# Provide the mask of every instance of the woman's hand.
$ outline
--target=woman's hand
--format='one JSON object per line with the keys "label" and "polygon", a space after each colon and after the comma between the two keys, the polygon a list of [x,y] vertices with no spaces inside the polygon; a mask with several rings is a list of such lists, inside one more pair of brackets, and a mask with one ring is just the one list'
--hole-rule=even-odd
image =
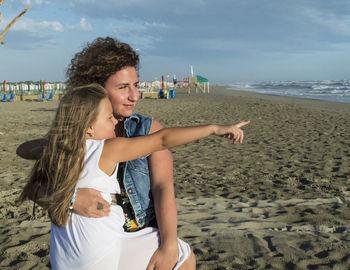
{"label": "woman's hand", "polygon": [[240,128],[250,123],[250,121],[244,121],[246,122],[241,122],[235,125],[231,126],[222,126],[220,125],[216,126],[216,128],[214,132],[214,134],[218,136],[227,138],[233,141],[233,143],[238,143],[236,142],[242,143],[244,138],[244,133],[242,129]]}
{"label": "woman's hand", "polygon": [[151,258],[146,270],[170,270],[174,268],[178,260],[178,248],[177,244],[173,247],[165,247],[161,246],[156,250]]}
{"label": "woman's hand", "polygon": [[[92,217],[96,218],[106,216],[108,216],[110,212],[110,204],[101,196],[100,192],[94,189],[86,188],[78,188],[73,206],[73,211],[78,214],[87,217]],[[97,209],[97,206],[99,203],[103,205],[103,209]]]}

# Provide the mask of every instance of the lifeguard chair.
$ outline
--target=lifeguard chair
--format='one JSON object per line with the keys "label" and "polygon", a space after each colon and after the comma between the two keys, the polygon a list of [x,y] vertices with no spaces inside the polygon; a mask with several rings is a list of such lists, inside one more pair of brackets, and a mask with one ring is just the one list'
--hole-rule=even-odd
{"label": "lifeguard chair", "polygon": [[209,93],[210,91],[209,80],[199,75],[192,77],[189,78],[188,89],[188,94],[190,94],[192,89],[195,89],[196,93],[198,93],[198,89],[199,89],[203,92],[201,93]]}

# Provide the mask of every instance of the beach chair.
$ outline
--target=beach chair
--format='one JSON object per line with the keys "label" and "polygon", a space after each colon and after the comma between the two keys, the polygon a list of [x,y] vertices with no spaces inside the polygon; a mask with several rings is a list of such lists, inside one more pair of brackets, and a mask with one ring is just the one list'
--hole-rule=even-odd
{"label": "beach chair", "polygon": [[164,91],[161,89],[159,89],[158,96],[159,99],[164,99]]}
{"label": "beach chair", "polygon": [[42,93],[40,97],[40,99],[41,101],[45,101],[46,97],[44,93]]}
{"label": "beach chair", "polygon": [[51,92],[48,94],[47,101],[52,101],[53,99],[53,93]]}
{"label": "beach chair", "polygon": [[1,102],[6,102],[7,100],[7,95],[6,94],[2,94],[2,97]]}
{"label": "beach chair", "polygon": [[169,98],[175,98],[175,89],[170,89],[169,92]]}
{"label": "beach chair", "polygon": [[8,100],[6,101],[13,102],[14,101],[15,95],[14,93],[11,93]]}

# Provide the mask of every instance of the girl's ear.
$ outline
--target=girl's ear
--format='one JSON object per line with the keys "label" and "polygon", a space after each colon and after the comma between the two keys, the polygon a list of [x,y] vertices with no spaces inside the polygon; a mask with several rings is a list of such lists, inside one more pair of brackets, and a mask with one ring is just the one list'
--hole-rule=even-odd
{"label": "girl's ear", "polygon": [[90,126],[87,131],[87,135],[89,138],[93,138],[94,136],[93,127]]}

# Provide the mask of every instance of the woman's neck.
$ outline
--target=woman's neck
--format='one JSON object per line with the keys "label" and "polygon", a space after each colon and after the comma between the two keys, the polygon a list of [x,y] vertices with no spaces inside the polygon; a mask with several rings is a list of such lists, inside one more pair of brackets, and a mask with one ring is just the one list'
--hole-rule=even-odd
{"label": "woman's neck", "polygon": [[124,124],[125,118],[119,119],[117,117],[118,121],[118,122],[116,126],[115,127],[115,133],[117,137],[124,137],[124,132],[125,132],[124,128]]}

